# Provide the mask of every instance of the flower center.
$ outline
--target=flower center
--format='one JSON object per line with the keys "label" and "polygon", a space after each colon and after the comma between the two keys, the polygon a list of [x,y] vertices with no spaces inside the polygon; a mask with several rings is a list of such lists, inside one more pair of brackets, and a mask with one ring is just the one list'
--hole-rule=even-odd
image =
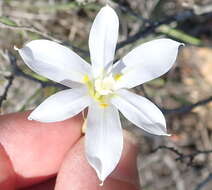
{"label": "flower center", "polygon": [[83,81],[86,85],[88,89],[89,94],[94,100],[98,102],[101,107],[107,107],[108,105],[108,101],[111,96],[112,95],[113,95],[115,88],[115,83],[116,81],[112,75],[111,73],[111,75],[103,77],[102,76],[97,78],[93,80],[89,79],[90,78],[86,75],[84,76]]}
{"label": "flower center", "polygon": [[94,87],[96,92],[101,95],[107,95],[113,93],[114,89],[115,80],[114,79],[112,75],[109,76],[104,78],[97,78],[94,82]]}

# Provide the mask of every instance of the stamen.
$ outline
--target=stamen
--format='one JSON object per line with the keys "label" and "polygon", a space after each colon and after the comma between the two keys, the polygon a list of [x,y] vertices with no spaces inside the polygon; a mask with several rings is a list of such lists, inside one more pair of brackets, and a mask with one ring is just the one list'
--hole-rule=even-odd
{"label": "stamen", "polygon": [[[83,80],[83,81],[87,87],[89,95],[98,103],[100,107],[105,108],[109,106],[108,102],[110,98],[114,91],[114,87],[115,83],[116,82],[114,78],[111,73],[111,75],[103,77],[105,76],[101,75],[103,76],[100,76],[94,80],[90,79],[88,75],[84,75]],[[122,76],[120,74],[116,76],[117,78]]]}
{"label": "stamen", "polygon": [[114,75],[114,79],[117,81],[120,80],[123,75],[119,73]]}
{"label": "stamen", "polygon": [[105,108],[109,106],[107,103],[100,103],[100,105],[99,103],[100,107]]}
{"label": "stamen", "polygon": [[88,83],[90,80],[88,75],[84,75],[83,77],[83,81],[84,83]]}

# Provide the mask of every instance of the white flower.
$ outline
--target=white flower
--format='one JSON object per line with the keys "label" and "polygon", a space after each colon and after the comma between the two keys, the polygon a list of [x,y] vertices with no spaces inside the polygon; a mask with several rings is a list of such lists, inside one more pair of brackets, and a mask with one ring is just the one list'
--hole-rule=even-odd
{"label": "white flower", "polygon": [[120,159],[123,146],[123,138],[120,120],[118,110],[129,120],[140,128],[152,134],[159,135],[167,135],[165,118],[159,109],[150,101],[144,97],[140,96],[127,90],[161,76],[169,70],[175,62],[178,52],[178,48],[181,44],[175,41],[168,39],[160,39],[145,43],[137,47],[113,65],[113,62],[118,35],[119,20],[114,10],[108,6],[104,6],[100,11],[95,19],[90,32],[89,41],[89,46],[92,66],[69,49],[52,41],[44,40],[35,40],[28,43],[21,49],[18,50],[25,63],[35,72],[73,89],[63,90],[49,97],[30,114],[29,119],[45,122],[53,122],[65,120],[79,113],[88,106],[87,127],[85,137],[85,147],[87,160],[95,170],[102,183],[106,178],[116,167]]}

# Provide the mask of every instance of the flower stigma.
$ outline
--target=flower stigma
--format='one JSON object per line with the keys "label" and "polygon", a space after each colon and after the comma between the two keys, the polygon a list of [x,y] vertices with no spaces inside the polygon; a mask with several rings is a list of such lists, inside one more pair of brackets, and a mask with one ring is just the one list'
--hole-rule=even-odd
{"label": "flower stigma", "polygon": [[97,102],[99,103],[100,107],[105,108],[109,106],[108,102],[112,95],[113,96],[114,94],[116,89],[115,86],[116,81],[120,79],[121,75],[122,74],[117,74],[113,76],[114,75],[110,74],[105,76],[103,75],[100,76],[95,79],[90,79],[88,75],[84,75],[83,80],[87,87],[89,95]]}

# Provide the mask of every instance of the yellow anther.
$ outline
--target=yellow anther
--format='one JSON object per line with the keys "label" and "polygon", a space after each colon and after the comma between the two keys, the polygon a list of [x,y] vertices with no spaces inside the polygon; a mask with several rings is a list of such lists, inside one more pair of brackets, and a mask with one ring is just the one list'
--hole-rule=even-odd
{"label": "yellow anther", "polygon": [[88,75],[84,75],[83,78],[83,82],[87,87],[89,95],[98,103],[100,107],[104,108],[108,106],[108,97],[110,97],[113,92],[113,88],[115,81],[113,76],[111,75],[105,78],[98,78],[94,80],[90,79]]}
{"label": "yellow anther", "polygon": [[91,81],[88,75],[84,75],[83,78],[83,80],[82,80],[86,85],[88,89],[89,94],[92,96],[94,96],[94,88],[92,80]]}
{"label": "yellow anther", "polygon": [[90,80],[88,75],[84,75],[83,77],[83,81],[84,83],[88,83]]}
{"label": "yellow anther", "polygon": [[100,103],[100,105],[99,103],[100,107],[105,108],[109,106],[107,103]]}
{"label": "yellow anther", "polygon": [[115,74],[114,77],[114,78],[117,82],[117,80],[120,80],[123,75],[118,73],[119,74]]}

